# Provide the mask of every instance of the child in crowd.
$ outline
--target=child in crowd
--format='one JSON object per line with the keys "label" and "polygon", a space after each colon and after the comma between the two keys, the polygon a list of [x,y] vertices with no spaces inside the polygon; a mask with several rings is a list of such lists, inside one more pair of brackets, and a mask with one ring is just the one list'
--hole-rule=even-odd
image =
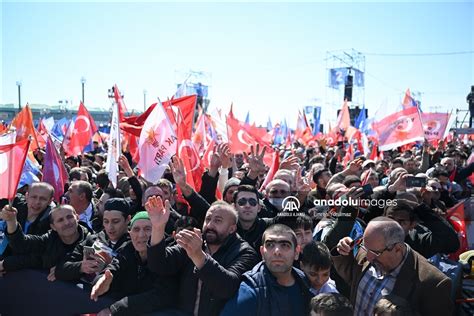
{"label": "child in crowd", "polygon": [[315,295],[322,293],[339,293],[334,282],[330,277],[330,272],[332,263],[329,250],[323,242],[311,241],[303,249],[301,256],[300,266],[311,283],[311,292]]}

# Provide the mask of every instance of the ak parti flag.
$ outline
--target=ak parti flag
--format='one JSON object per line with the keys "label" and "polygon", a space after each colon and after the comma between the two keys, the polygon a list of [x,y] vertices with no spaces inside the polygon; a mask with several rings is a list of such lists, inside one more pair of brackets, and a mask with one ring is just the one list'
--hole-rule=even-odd
{"label": "ak parti flag", "polygon": [[75,121],[70,123],[67,133],[63,142],[63,146],[65,151],[67,155],[72,156],[81,154],[84,148],[85,147],[90,144],[94,134],[98,131],[94,120],[82,102],[81,101],[79,108]]}
{"label": "ak parti flag", "polygon": [[[197,97],[196,95],[188,96],[163,102],[163,106],[165,109],[169,119],[172,124],[175,123],[175,119],[174,114],[172,107],[176,107],[180,109],[187,129],[186,135],[190,135],[188,136],[191,137],[193,117],[194,117],[194,110],[196,103]],[[124,131],[134,135],[140,137],[141,132],[144,124],[148,117],[156,107],[157,103],[153,103],[155,104],[150,105],[145,112],[138,116],[130,116],[125,118],[120,124],[120,128]],[[171,118],[171,113],[174,115]]]}
{"label": "ak parti flag", "polygon": [[139,144],[139,153],[140,159],[138,165],[143,178],[150,182],[155,183],[161,178],[170,161],[172,156],[176,153],[177,147],[177,138],[169,119],[161,103],[158,103],[153,109],[144,124],[140,135]]}
{"label": "ak parti flag", "polygon": [[391,114],[378,122],[374,122],[373,125],[374,129],[378,135],[379,143],[379,151],[385,151],[390,150],[406,144],[418,141],[424,141],[424,133],[422,123],[420,119],[420,115],[417,107],[411,107],[404,110]]}
{"label": "ak parti flag", "polygon": [[43,169],[43,176],[42,181],[50,184],[54,187],[55,191],[54,198],[56,202],[60,202],[60,198],[64,193],[64,186],[68,179],[68,174],[60,156],[50,136],[48,136],[46,142],[46,150]]}
{"label": "ak parti flag", "polygon": [[15,197],[18,184],[19,183],[23,167],[26,159],[30,144],[30,139],[24,139],[11,144],[0,145],[0,179],[1,183],[0,188],[0,198],[12,199]]}
{"label": "ak parti flag", "polygon": [[11,123],[11,127],[15,127],[16,131],[16,140],[17,142],[22,140],[27,139],[31,136],[33,139],[31,151],[39,147],[36,131],[34,127],[33,120],[33,116],[30,108],[28,104],[14,117]]}
{"label": "ak parti flag", "polygon": [[121,142],[119,122],[119,113],[118,104],[114,104],[112,116],[111,125],[110,136],[108,142],[108,149],[106,165],[106,172],[108,173],[108,177],[114,188],[117,188],[118,174],[119,168],[118,163],[121,153]]}

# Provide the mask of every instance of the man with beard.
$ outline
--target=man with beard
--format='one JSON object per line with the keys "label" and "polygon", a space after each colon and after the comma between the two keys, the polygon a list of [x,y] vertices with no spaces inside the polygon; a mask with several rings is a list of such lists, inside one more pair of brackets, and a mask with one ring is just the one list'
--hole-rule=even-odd
{"label": "man with beard", "polygon": [[191,230],[183,229],[176,236],[177,245],[167,247],[164,239],[165,227],[169,217],[170,205],[167,200],[164,206],[160,197],[151,197],[145,205],[152,223],[152,233],[148,255],[148,268],[160,276],[169,276],[176,275],[179,279],[180,287],[177,310],[162,311],[162,315],[185,315],[208,316],[218,315],[225,304],[238,290],[241,279],[243,273],[251,269],[258,261],[255,251],[248,243],[244,241],[236,234],[237,226],[237,214],[233,206],[221,201],[214,202],[206,213],[202,231],[195,228]]}
{"label": "man with beard", "polygon": [[[451,280],[405,243],[405,233],[402,227],[395,221],[386,217],[377,217],[368,224],[362,239],[354,240],[349,237],[343,237],[336,246],[337,253],[332,251],[334,266],[339,275],[351,286],[350,300],[354,307],[354,315],[372,315],[376,303],[384,295],[393,294],[407,300],[415,311],[422,315],[452,315],[453,303],[450,298],[451,288]],[[353,249],[358,243],[359,249],[355,256]]]}
{"label": "man with beard", "polygon": [[309,283],[302,271],[293,267],[293,263],[298,257],[300,250],[295,233],[286,225],[277,224],[270,227],[264,232],[260,249],[263,260],[250,271],[244,274],[244,279],[236,296],[227,303],[221,315],[225,316],[242,315],[278,316],[291,315],[300,316],[309,314],[308,306],[312,296],[309,289]]}

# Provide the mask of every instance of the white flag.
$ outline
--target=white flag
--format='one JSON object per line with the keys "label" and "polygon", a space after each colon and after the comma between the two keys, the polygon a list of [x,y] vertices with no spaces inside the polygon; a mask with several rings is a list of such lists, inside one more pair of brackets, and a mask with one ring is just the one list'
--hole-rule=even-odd
{"label": "white flag", "polygon": [[115,189],[117,186],[118,166],[118,162],[121,155],[121,150],[120,131],[118,117],[118,104],[114,103],[113,107],[113,111],[111,125],[110,135],[108,141],[108,149],[106,165],[106,172],[108,173],[108,177],[112,184]]}
{"label": "white flag", "polygon": [[170,161],[172,156],[176,154],[177,138],[167,115],[161,103],[158,103],[145,121],[140,135],[139,144],[139,153],[140,159],[138,164],[143,178],[150,182],[155,183],[161,178]]}

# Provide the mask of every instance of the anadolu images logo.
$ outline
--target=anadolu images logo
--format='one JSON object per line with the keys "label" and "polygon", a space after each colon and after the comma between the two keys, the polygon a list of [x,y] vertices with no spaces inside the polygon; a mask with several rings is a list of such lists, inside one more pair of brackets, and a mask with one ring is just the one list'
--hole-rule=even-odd
{"label": "anadolu images logo", "polygon": [[289,197],[284,198],[282,202],[282,208],[283,206],[282,212],[298,212],[300,207],[300,202],[296,197],[292,196],[287,196]]}

